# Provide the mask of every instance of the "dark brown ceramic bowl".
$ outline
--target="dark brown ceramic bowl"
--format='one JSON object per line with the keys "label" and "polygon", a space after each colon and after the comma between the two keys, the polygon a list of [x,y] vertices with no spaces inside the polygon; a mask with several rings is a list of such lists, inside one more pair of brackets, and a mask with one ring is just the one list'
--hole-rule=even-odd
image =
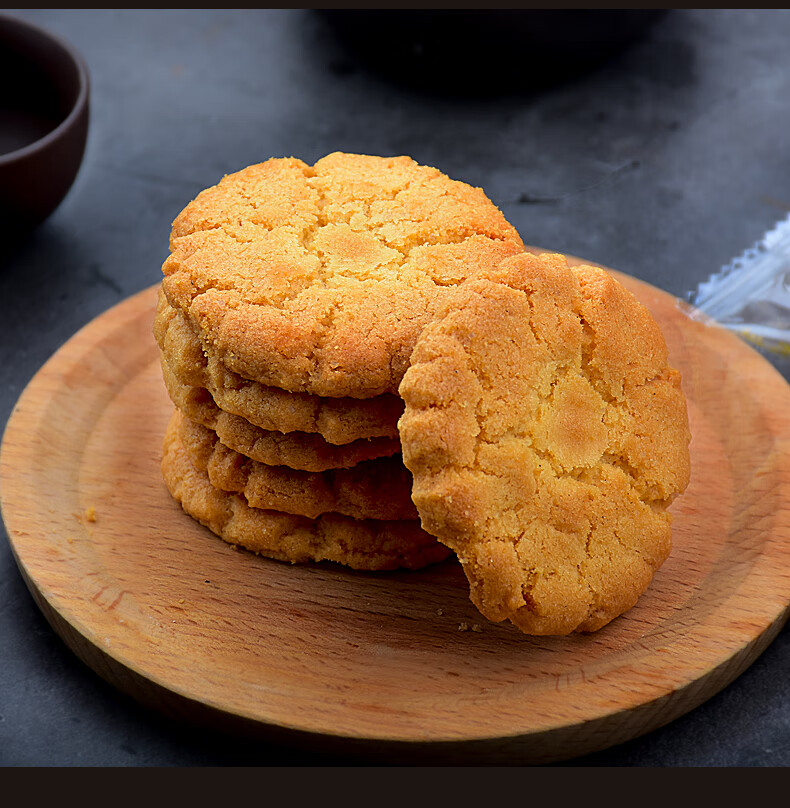
{"label": "dark brown ceramic bowl", "polygon": [[81,56],[67,43],[35,25],[6,15],[0,15],[0,170],[0,233],[14,234],[31,229],[47,218],[59,205],[71,187],[81,165],[86,143],[89,115],[89,75]]}

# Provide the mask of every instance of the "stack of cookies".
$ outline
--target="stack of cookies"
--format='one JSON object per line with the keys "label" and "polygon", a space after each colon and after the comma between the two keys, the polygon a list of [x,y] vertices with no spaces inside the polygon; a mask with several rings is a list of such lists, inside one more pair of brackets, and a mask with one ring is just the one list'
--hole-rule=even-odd
{"label": "stack of cookies", "polygon": [[493,269],[505,258],[524,249],[519,236],[483,192],[405,157],[389,159],[336,153],[310,166],[297,159],[273,159],[230,175],[192,201],[174,221],[154,327],[165,383],[175,408],[165,439],[163,469],[166,485],[185,511],[230,543],[272,558],[296,562],[331,560],[359,569],[418,568],[447,557],[452,551],[423,530],[411,494],[411,476],[403,464],[397,424],[404,407],[397,391],[417,338],[454,286],[483,267]]}
{"label": "stack of cookies", "polygon": [[679,374],[668,366],[665,340],[650,313],[611,276],[595,267],[569,267],[563,255],[533,255],[485,193],[404,157],[390,158],[334,153],[310,166],[297,159],[273,159],[228,176],[192,201],[174,221],[154,329],[162,360],[163,376],[175,409],[165,437],[162,467],[167,487],[186,512],[229,542],[268,557],[295,563],[328,560],[365,570],[418,568],[456,554],[469,582],[471,599],[487,619],[509,621],[528,635],[595,631],[633,606],[671,550],[669,503],[688,485],[690,434]]}

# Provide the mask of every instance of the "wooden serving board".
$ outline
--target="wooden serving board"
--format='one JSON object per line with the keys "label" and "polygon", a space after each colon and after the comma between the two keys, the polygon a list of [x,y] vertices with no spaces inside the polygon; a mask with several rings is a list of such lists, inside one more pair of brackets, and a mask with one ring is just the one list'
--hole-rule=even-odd
{"label": "wooden serving board", "polygon": [[674,297],[614,272],[653,312],[668,339],[672,364],[682,371],[692,430],[692,483],[674,506],[674,550],[635,608],[594,635],[530,639],[510,625],[484,621],[469,600],[467,583],[455,559],[418,572],[360,573],[329,564],[294,566],[236,551],[185,515],[165,490],[159,470],[161,440],[171,411],[151,334],[156,289],[147,289],[110,310],[73,336],[36,375],[18,402],[5,432],[0,459],[3,516],[19,567],[41,609],[71,649],[108,681],[148,705],[181,718],[321,749],[366,755],[389,762],[545,763],[599,750],[664,725],[704,701],[737,677],[768,645],[786,621],[790,599],[790,387],[769,363],[727,330],[692,319]]}

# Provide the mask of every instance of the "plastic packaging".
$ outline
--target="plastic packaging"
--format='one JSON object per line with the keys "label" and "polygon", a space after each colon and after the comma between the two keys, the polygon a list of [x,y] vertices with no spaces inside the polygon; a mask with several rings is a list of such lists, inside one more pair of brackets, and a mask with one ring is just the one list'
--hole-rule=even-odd
{"label": "plastic packaging", "polygon": [[769,353],[790,356],[790,214],[761,239],[737,258],[699,285],[698,289],[688,295],[688,302],[694,307],[689,312],[690,316],[697,319],[709,318],[721,325],[737,332],[747,340]]}

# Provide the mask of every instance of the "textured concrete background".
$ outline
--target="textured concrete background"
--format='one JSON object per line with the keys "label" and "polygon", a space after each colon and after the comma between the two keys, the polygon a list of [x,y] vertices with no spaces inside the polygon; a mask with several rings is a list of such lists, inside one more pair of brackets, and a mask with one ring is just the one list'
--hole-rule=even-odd
{"label": "textured concrete background", "polygon": [[[674,10],[659,18],[640,39],[602,64],[558,83],[524,80],[484,94],[426,91],[372,71],[342,47],[322,17],[308,10],[196,11],[127,11],[11,10],[13,14],[58,32],[83,53],[92,75],[92,122],[83,168],[66,200],[48,221],[0,260],[0,423],[5,424],[16,399],[34,373],[76,330],[115,303],[159,280],[172,219],[195,194],[227,173],[272,156],[294,155],[311,162],[334,149],[381,154],[404,153],[484,189],[529,243],[569,253],[627,272],[682,297],[754,242],[790,209],[790,11]],[[131,766],[334,764],[355,761],[306,755],[183,727],[140,708],[108,687],[71,655],[37,612],[4,539],[0,545],[0,765]],[[683,766],[776,766],[790,763],[790,632],[786,628],[755,664],[723,692],[668,727],[623,745],[574,761],[572,765]],[[541,69],[548,74],[568,55],[559,45]]]}

